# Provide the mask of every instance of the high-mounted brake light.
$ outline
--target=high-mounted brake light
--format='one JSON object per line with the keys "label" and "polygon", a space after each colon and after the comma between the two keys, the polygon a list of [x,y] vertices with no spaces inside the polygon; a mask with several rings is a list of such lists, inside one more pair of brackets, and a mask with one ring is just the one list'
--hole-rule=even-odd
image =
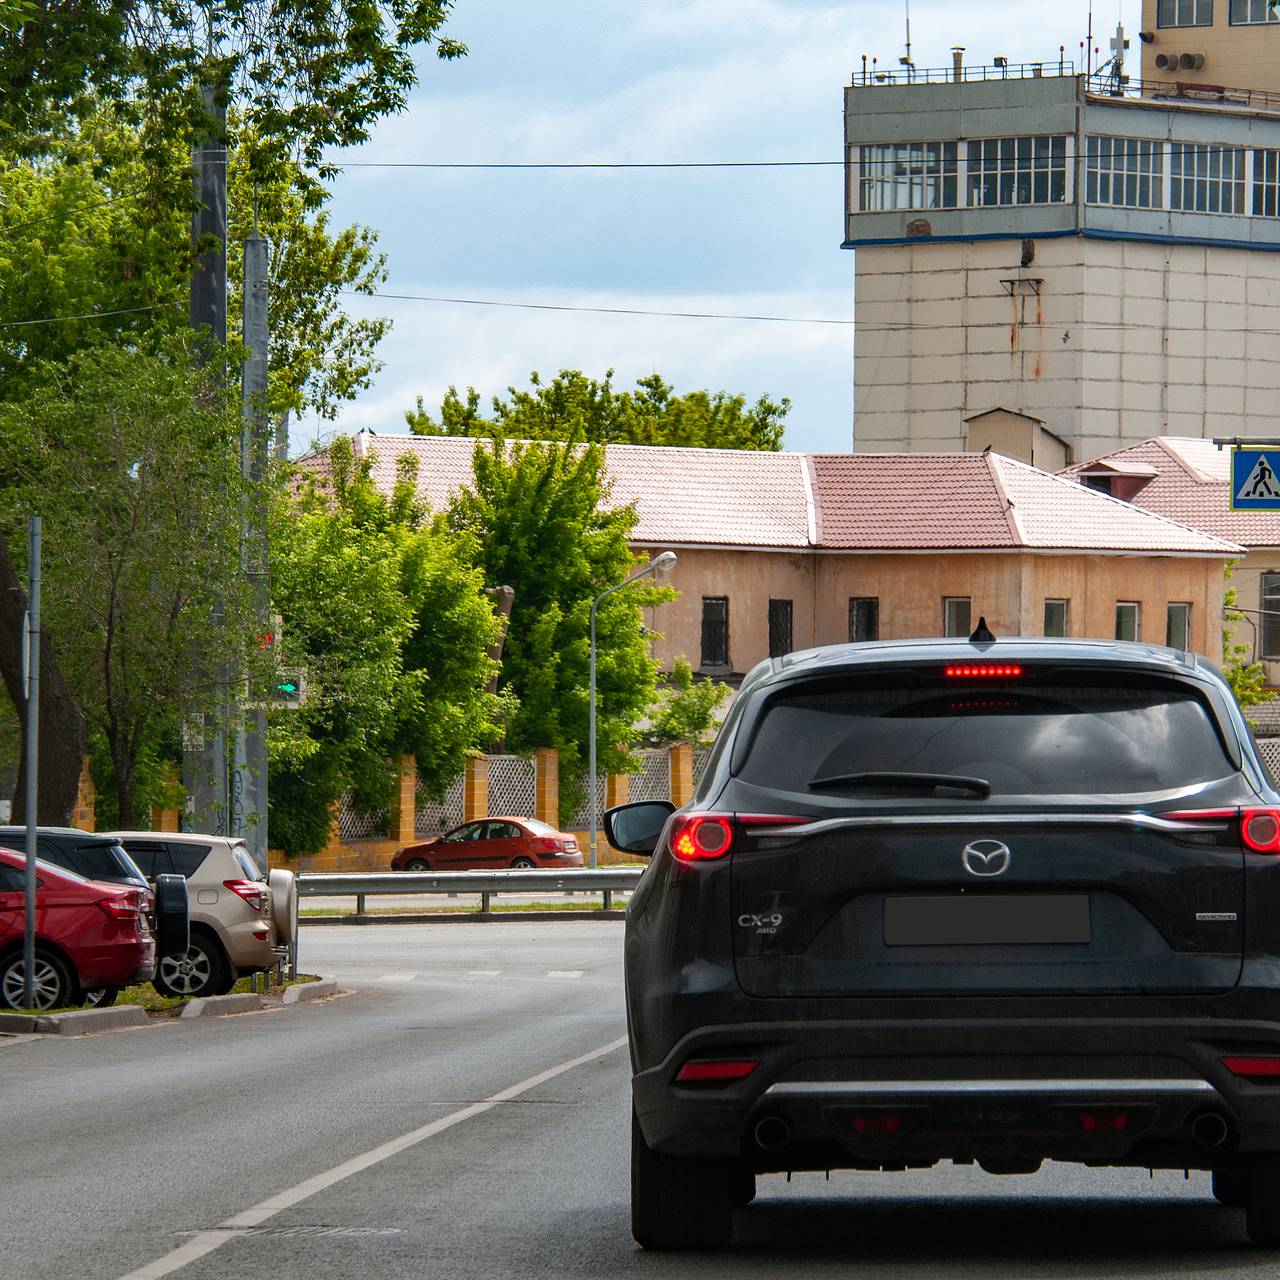
{"label": "high-mounted brake light", "polygon": [[967,663],[949,665],[944,669],[947,678],[999,678],[1020,677],[1024,672],[1020,664],[1008,663]]}
{"label": "high-mounted brake light", "polygon": [[262,911],[267,898],[265,887],[258,882],[244,879],[224,880],[224,886],[242,898],[254,911]]}
{"label": "high-mounted brake light", "polygon": [[675,1078],[676,1083],[726,1083],[744,1079],[751,1074],[760,1065],[757,1059],[725,1059],[723,1060],[689,1060],[682,1065]]}

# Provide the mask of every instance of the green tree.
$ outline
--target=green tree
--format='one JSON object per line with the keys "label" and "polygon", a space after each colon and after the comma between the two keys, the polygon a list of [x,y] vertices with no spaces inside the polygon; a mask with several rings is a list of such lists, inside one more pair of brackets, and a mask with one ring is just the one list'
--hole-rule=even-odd
{"label": "green tree", "polygon": [[326,480],[280,496],[273,520],[273,603],[282,616],[287,661],[304,667],[309,694],[301,710],[272,716],[270,805],[272,840],[293,854],[322,848],[327,837],[330,806],[349,790],[359,808],[379,808],[388,802],[393,781],[387,758],[401,750],[418,757],[420,785],[437,796],[463,768],[467,755],[501,732],[503,701],[487,690],[495,670],[485,651],[499,636],[499,624],[483,591],[482,575],[469,563],[473,549],[415,501],[412,471],[404,469],[390,498],[381,495],[370,478],[368,461],[354,460],[349,442],[341,439],[328,449]]}
{"label": "green tree", "polygon": [[[632,506],[609,508],[602,448],[555,443],[509,444],[497,439],[474,450],[472,488],[458,492],[448,511],[450,525],[469,536],[487,587],[510,585],[516,593],[502,663],[500,686],[520,701],[508,728],[507,745],[518,753],[550,745],[560,752],[562,818],[575,808],[581,795],[588,736],[589,608],[599,593],[623,580],[637,565],[627,543],[637,516]],[[640,609],[673,598],[671,590],[639,583],[604,600],[597,613],[598,756],[602,772],[624,770],[630,763],[628,748],[637,736],[636,725],[653,700],[656,670],[642,634]]]}
{"label": "green tree", "polygon": [[136,825],[138,764],[158,735],[173,734],[190,707],[214,706],[228,696],[220,672],[241,658],[250,629],[239,559],[240,494],[237,417],[192,365],[189,344],[178,337],[151,349],[126,350],[106,344],[80,352],[35,379],[29,396],[0,405],[0,471],[15,480],[4,499],[2,527],[19,554],[21,517],[31,510],[42,513],[45,533],[43,608],[57,661],[92,729],[107,745],[121,824]]}
{"label": "green tree", "polygon": [[[1237,594],[1235,586],[1229,585],[1224,589],[1222,642],[1223,648],[1223,672],[1241,707],[1245,709],[1273,699],[1275,694],[1265,688],[1266,678],[1265,665],[1260,661],[1246,662],[1245,658],[1250,652],[1250,646],[1234,641],[1234,626],[1244,619],[1244,615],[1237,607]],[[1227,561],[1224,570],[1224,579],[1230,584],[1237,561]]]}
{"label": "green tree", "polygon": [[650,720],[645,739],[654,745],[687,742],[696,747],[709,746],[714,737],[719,718],[716,713],[732,691],[728,684],[712,680],[695,681],[691,665],[684,655],[678,655],[673,664],[673,668]]}
{"label": "green tree", "polygon": [[405,418],[415,434],[490,437],[535,440],[583,440],[595,443],[714,447],[759,450],[780,450],[790,401],[785,397],[776,403],[763,395],[751,406],[742,395],[698,390],[679,395],[656,373],[638,380],[634,391],[614,390],[611,369],[600,382],[576,370],[563,370],[547,384],[534,371],[529,391],[509,386],[507,398],[493,397],[490,417],[482,416],[479,392],[469,387],[464,399],[453,386],[445,395],[438,421],[430,417],[421,398]]}

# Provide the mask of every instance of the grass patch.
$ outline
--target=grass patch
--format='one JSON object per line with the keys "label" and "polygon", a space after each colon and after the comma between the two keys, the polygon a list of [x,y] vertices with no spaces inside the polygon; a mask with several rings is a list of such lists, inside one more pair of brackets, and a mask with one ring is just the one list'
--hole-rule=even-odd
{"label": "grass patch", "polygon": [[[167,996],[160,993],[149,983],[143,983],[121,989],[114,1003],[115,1006],[134,1005],[141,1007],[146,1013],[159,1015],[177,1011],[188,1002],[189,998]],[[273,978],[268,989],[269,994],[279,993],[289,986],[318,980],[318,975],[300,975],[296,978],[277,982]],[[230,993],[248,993],[254,990],[252,977],[239,978],[232,987]],[[86,1006],[66,1006],[48,1010],[35,1011],[36,1016],[82,1011]],[[22,1010],[4,1010],[4,1012],[24,1013],[29,1012]]]}

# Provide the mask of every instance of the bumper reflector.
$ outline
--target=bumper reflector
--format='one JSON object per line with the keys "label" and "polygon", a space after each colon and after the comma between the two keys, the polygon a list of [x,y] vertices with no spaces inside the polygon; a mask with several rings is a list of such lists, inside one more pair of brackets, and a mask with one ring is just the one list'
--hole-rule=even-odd
{"label": "bumper reflector", "polygon": [[759,1060],[741,1059],[731,1060],[689,1060],[684,1063],[675,1077],[676,1083],[700,1083],[711,1084],[732,1082],[746,1078],[759,1066]]}
{"label": "bumper reflector", "polygon": [[1235,1075],[1248,1078],[1261,1078],[1280,1079],[1280,1057],[1241,1056],[1221,1058],[1222,1065]]}

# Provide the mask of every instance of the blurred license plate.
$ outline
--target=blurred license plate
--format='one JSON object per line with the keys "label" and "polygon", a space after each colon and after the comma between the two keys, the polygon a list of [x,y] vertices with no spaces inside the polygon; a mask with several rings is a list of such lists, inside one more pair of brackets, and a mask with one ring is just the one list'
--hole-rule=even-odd
{"label": "blurred license plate", "polygon": [[1088,895],[994,895],[950,896],[888,897],[884,904],[884,942],[889,946],[952,945],[1045,945],[1086,944],[1091,942]]}

